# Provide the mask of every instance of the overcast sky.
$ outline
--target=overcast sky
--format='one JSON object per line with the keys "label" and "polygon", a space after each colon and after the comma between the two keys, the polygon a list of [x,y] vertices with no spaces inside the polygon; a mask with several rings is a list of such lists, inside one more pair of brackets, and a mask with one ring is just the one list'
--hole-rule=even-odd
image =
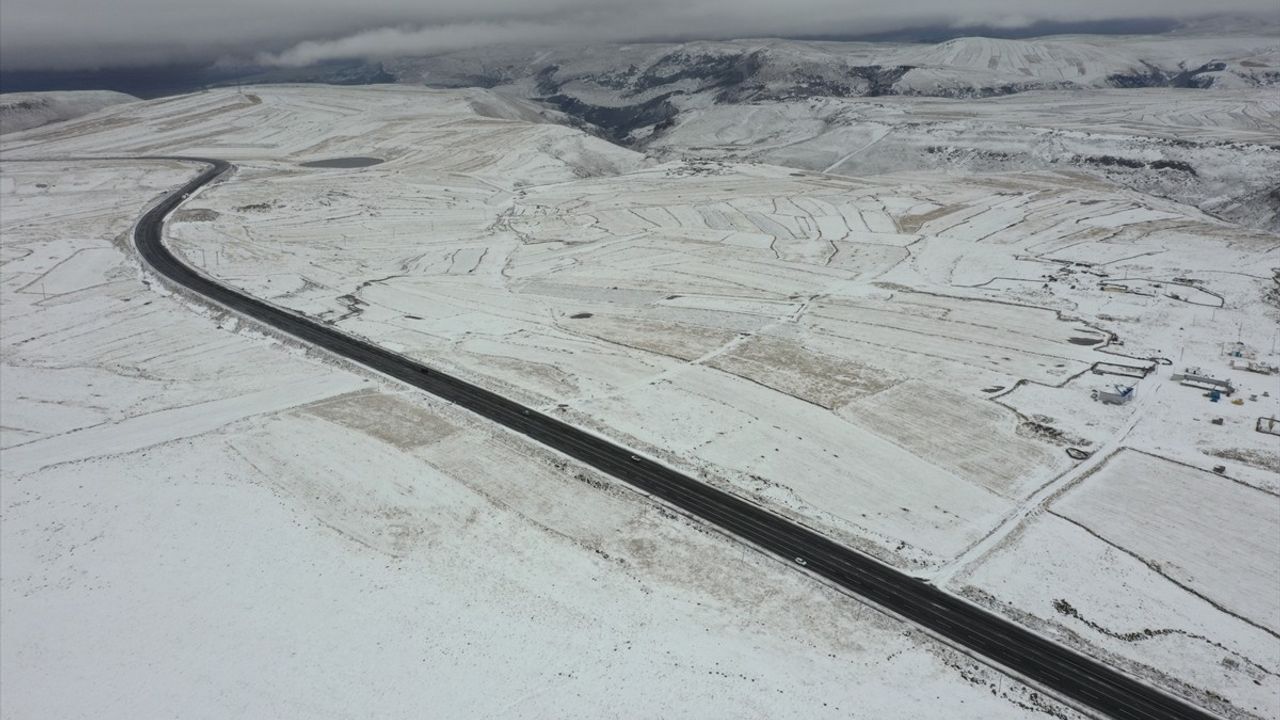
{"label": "overcast sky", "polygon": [[1206,13],[1277,13],[1277,0],[1079,0],[920,0],[894,3],[872,0],[1,0],[0,5],[0,60],[5,70],[78,69],[248,58],[271,64],[296,65],[337,58],[372,58],[429,53],[496,43],[546,43],[624,40],[643,38],[708,38],[878,33],[925,25],[978,25],[1017,26],[1040,20],[1073,22],[1142,17],[1183,18]]}

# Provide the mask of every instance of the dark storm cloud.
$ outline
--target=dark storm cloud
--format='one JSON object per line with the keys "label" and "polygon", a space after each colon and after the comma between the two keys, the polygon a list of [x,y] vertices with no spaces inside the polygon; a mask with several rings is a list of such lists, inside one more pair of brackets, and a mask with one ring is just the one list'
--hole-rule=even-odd
{"label": "dark storm cloud", "polygon": [[[1074,22],[1139,17],[1188,17],[1205,13],[1203,0],[926,0],[909,4],[854,0],[559,0],[433,0],[424,3],[405,0],[155,0],[4,0],[0,5],[0,61],[6,70],[87,68],[247,58],[274,64],[295,65],[336,58],[373,58],[427,53],[499,43],[526,44],[668,38],[873,34],[922,25],[1015,27],[1042,21]],[[1275,13],[1275,0],[1221,0],[1210,9],[1222,13]]]}

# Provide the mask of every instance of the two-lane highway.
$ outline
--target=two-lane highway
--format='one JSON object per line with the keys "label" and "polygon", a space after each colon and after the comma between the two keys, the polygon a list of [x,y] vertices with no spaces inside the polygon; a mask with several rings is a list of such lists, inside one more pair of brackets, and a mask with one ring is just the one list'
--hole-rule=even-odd
{"label": "two-lane highway", "polygon": [[228,309],[458,405],[614,477],[909,620],[971,652],[1010,669],[1077,704],[1121,720],[1183,719],[1211,720],[1207,712],[859,552],[846,547],[749,502],[638,455],[631,450],[477,386],[216,282],[182,263],[163,245],[163,221],[185,198],[232,167],[225,161],[194,158],[152,158],[206,163],[209,168],[148,211],[135,226],[134,239],[141,257],[160,275]]}

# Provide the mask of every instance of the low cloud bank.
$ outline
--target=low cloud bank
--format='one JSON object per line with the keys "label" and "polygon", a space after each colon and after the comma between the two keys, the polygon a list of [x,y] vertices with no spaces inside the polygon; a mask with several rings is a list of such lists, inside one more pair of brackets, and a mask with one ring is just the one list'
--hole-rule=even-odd
{"label": "low cloud bank", "polygon": [[[414,55],[499,44],[587,43],[631,40],[823,35],[865,36],[927,26],[1016,28],[1045,22],[1090,22],[1153,17],[1175,19],[1203,16],[1207,8],[1201,0],[1053,0],[922,0],[894,5],[866,0],[679,0],[524,0],[517,5],[505,0],[377,0],[225,0],[120,0],[87,4],[79,0],[5,0],[0,5],[0,62],[5,70],[82,69],[223,60],[295,67],[320,61]],[[1276,19],[1275,0],[1220,0],[1211,11],[1269,17],[1274,30]]]}

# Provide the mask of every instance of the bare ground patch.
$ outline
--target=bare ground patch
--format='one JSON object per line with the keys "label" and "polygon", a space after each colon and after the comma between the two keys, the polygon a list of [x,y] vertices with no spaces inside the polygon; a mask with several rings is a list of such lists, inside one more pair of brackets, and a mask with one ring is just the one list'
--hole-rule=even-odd
{"label": "bare ground patch", "polygon": [[735,332],[682,323],[658,322],[612,316],[594,315],[593,317],[576,320],[567,329],[618,344],[688,361],[694,360],[723,345],[735,337]]}
{"label": "bare ground patch", "polygon": [[455,432],[457,428],[433,412],[393,395],[360,391],[305,408],[306,413],[351,428],[402,449],[411,449],[435,442]]}
{"label": "bare ground patch", "polygon": [[898,225],[903,233],[913,234],[918,232],[923,225],[933,220],[938,219],[954,212],[964,209],[968,205],[959,204],[955,205],[945,205],[934,210],[921,214],[901,216],[898,220]]}
{"label": "bare ground patch", "polygon": [[175,212],[172,216],[172,222],[207,222],[219,220],[220,215],[217,211],[206,208],[198,208],[196,209],[181,209]]}
{"label": "bare ground patch", "polygon": [[1005,497],[1020,497],[1032,476],[1052,473],[1063,461],[1057,452],[1034,440],[1022,437],[1015,430],[1014,415],[997,405],[925,382],[912,380],[873,396],[854,402],[842,410],[841,414],[934,464]]}
{"label": "bare ground patch", "polygon": [[1268,452],[1262,450],[1241,448],[1229,448],[1218,450],[1203,450],[1206,454],[1218,458],[1236,461],[1263,470],[1267,470],[1280,475],[1280,453]]}
{"label": "bare ground patch", "polygon": [[730,351],[711,360],[708,365],[829,409],[843,405],[855,399],[882,391],[898,383],[898,379],[881,370],[812,350],[795,341],[761,336],[756,336]]}

